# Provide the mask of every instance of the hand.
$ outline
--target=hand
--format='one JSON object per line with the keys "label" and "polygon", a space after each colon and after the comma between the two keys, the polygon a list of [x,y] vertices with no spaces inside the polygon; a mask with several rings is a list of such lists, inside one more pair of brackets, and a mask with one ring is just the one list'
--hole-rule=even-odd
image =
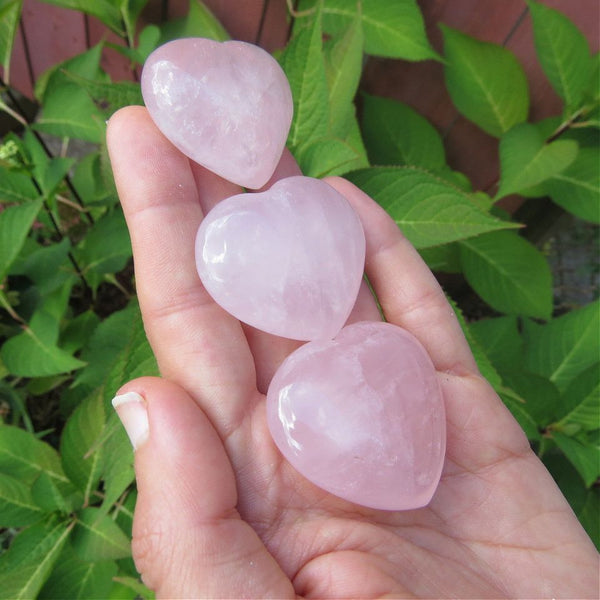
{"label": "hand", "polygon": [[[264,394],[275,368],[298,344],[242,325],[213,302],[199,282],[194,263],[194,236],[204,213],[218,201],[241,190],[183,157],[155,128],[143,107],[130,107],[115,114],[108,124],[108,144],[115,178],[132,239],[138,294],[146,331],[164,379],[144,378],[128,383],[118,394],[144,401],[121,404],[118,412],[137,446],[135,462],[139,496],[134,519],[133,556],[146,584],[164,598],[317,597],[321,598],[420,597],[595,597],[598,593],[598,554],[544,466],[531,450],[524,434],[488,383],[480,376],[456,318],[436,280],[385,212],[353,185],[337,177],[326,181],[347,197],[363,221],[367,240],[366,272],[388,320],[411,331],[427,349],[437,369],[446,405],[448,434],[446,460],[440,484],[428,508],[402,512],[386,512],[363,508],[329,495],[303,478],[284,460],[272,442],[266,425]],[[361,291],[352,320],[380,319],[375,303],[366,288]],[[299,174],[293,159],[286,153],[274,177]]]}

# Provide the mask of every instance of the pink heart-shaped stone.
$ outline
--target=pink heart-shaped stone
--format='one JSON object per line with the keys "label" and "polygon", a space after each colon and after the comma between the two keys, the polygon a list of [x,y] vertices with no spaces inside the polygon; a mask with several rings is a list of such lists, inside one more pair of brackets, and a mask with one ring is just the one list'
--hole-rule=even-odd
{"label": "pink heart-shaped stone", "polygon": [[217,204],[203,220],[196,237],[196,265],[203,285],[216,302],[241,321],[278,336],[301,340],[334,337],[343,326],[356,300],[363,273],[365,254],[365,237],[359,218],[343,196],[323,181],[307,177],[297,176],[278,181],[266,192],[235,195]]}
{"label": "pink heart-shaped stone", "polygon": [[301,474],[321,488],[349,501],[376,509],[401,510],[422,507],[430,501],[439,481],[444,459],[446,431],[444,404],[433,364],[421,344],[407,331],[391,324],[378,322],[361,322],[344,327],[334,341],[310,341],[290,355],[281,365],[270,384],[267,399],[267,417],[270,430],[275,442],[285,457]]}
{"label": "pink heart-shaped stone", "polygon": [[286,77],[279,65],[267,52],[256,46],[240,41],[219,42],[202,38],[187,38],[173,41],[159,47],[146,59],[141,80],[143,98],[153,120],[165,136],[186,155],[222,177],[242,186],[255,189],[263,186],[271,177],[283,151],[292,118],[293,106],[290,88]]}

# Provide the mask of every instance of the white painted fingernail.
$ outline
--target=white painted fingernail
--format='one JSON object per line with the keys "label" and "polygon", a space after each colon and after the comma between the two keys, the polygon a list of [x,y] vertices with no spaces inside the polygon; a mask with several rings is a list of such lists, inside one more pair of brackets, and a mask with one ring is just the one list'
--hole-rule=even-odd
{"label": "white painted fingernail", "polygon": [[148,415],[145,400],[141,395],[135,392],[128,392],[122,395],[118,395],[112,400],[112,404],[116,411],[126,431],[133,446],[135,451],[148,439],[149,431]]}

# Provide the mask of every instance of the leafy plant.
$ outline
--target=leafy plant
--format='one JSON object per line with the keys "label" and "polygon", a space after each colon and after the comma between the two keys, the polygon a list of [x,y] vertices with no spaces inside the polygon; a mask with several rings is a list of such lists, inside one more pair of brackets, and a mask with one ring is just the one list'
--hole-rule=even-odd
{"label": "leafy plant", "polygon": [[[441,25],[444,39],[443,57],[427,41],[421,13],[414,0],[385,1],[307,0],[299,3],[290,41],[278,57],[291,83],[295,113],[287,144],[307,176],[343,174],[377,200],[388,211],[435,272],[464,279],[486,307],[484,319],[465,318],[460,304],[453,303],[481,370],[502,397],[557,480],[589,534],[599,545],[600,406],[599,301],[559,314],[554,312],[551,271],[545,254],[522,235],[521,225],[495,206],[499,199],[516,192],[531,199],[549,197],[562,209],[597,225],[600,221],[598,56],[591,56],[585,37],[563,14],[534,0],[526,2],[532,15],[537,56],[549,82],[563,100],[563,113],[540,122],[528,122],[529,99],[527,80],[519,62],[509,50]],[[0,556],[0,598],[132,598],[153,596],[139,580],[130,556],[129,539],[136,494],[130,445],[108,402],[121,384],[137,375],[158,373],[143,328],[133,289],[129,238],[117,198],[104,145],[105,119],[118,107],[142,101],[137,82],[112,82],[100,66],[105,41],[50,69],[36,81],[37,117],[28,119],[10,85],[9,65],[22,2],[10,0],[0,3],[0,60],[4,68],[0,108],[14,119],[16,131],[5,134],[0,151],[0,393],[3,423],[0,427],[0,521],[5,549]],[[359,91],[364,54],[402,60],[443,62],[447,89],[459,113],[499,140],[500,176],[494,196],[473,189],[469,178],[448,166],[442,136],[417,110],[392,99],[375,97]],[[123,46],[113,46],[138,67],[153,48],[171,38],[191,35],[227,39],[225,30],[199,0],[192,0],[187,17],[138,30],[137,22],[145,0],[51,0],[51,4],[91,13],[125,41]],[[83,157],[51,150],[53,139],[67,148],[71,138],[89,143]]]}

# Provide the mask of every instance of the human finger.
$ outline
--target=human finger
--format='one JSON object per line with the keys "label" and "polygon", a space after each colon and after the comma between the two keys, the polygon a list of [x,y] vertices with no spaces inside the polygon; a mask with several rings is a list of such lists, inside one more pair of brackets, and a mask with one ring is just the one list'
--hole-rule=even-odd
{"label": "human finger", "polygon": [[255,388],[254,364],[239,322],[214,303],[200,282],[195,268],[194,239],[203,215],[190,162],[156,128],[143,107],[129,107],[116,112],[108,123],[107,141],[115,180],[131,236],[139,301],[147,334],[157,359],[162,374],[191,392],[223,435],[238,422],[247,408],[248,392]]}
{"label": "human finger", "polygon": [[125,385],[119,392],[113,403],[136,449],[135,466],[138,494],[134,519],[132,549],[134,559],[144,581],[161,598],[194,598],[231,597],[282,598],[295,597],[291,584],[252,528],[242,520],[236,510],[237,496],[234,474],[221,439],[205,414],[183,389],[168,381],[157,378],[141,378]]}

